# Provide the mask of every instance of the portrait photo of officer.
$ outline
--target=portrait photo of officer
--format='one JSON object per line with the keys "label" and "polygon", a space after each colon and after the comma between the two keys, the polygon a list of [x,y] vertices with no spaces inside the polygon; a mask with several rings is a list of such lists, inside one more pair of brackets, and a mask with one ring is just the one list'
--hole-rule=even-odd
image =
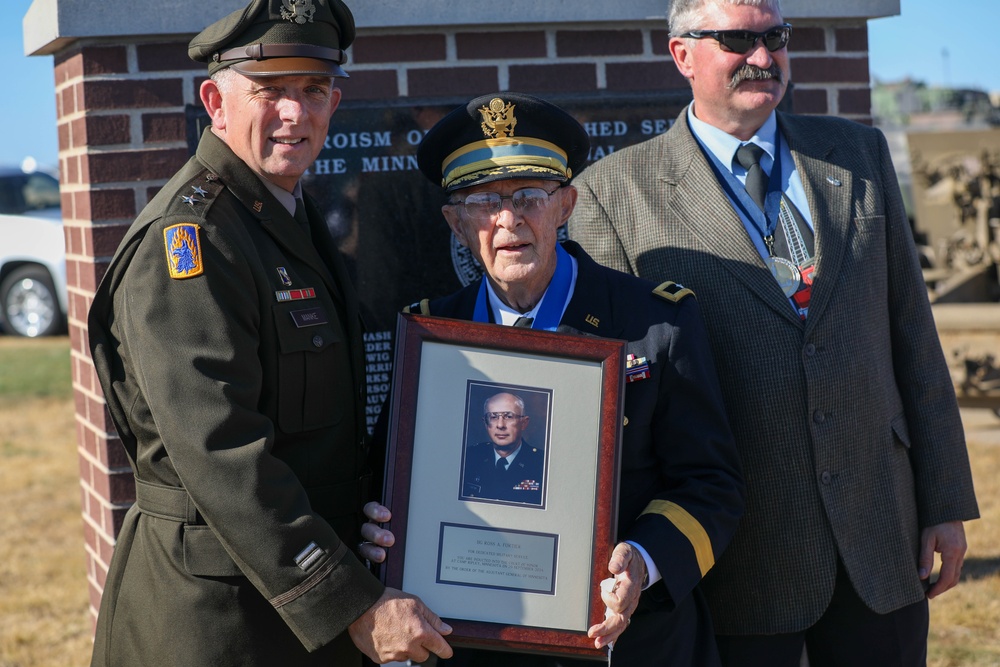
{"label": "portrait photo of officer", "polygon": [[468,442],[463,469],[462,498],[488,500],[542,506],[544,497],[545,450],[544,443],[544,421],[539,420],[541,428],[533,431],[540,440],[529,442],[527,435],[532,417],[525,407],[525,399],[516,393],[505,391],[495,391],[482,404],[481,422],[489,439],[485,441],[478,441],[477,415],[473,414],[478,401],[473,402],[474,391],[470,388],[470,413],[468,417]]}

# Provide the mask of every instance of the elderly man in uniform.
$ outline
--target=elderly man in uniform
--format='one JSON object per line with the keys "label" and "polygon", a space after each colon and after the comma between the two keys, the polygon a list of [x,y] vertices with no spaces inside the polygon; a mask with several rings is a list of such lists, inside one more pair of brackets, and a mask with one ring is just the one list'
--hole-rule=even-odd
{"label": "elderly man in uniform", "polygon": [[[109,409],[136,476],[136,502],[125,517],[107,577],[93,655],[93,666],[180,665],[360,665],[363,653],[378,662],[452,654],[443,636],[450,629],[416,598],[383,587],[353,550],[362,540],[363,502],[368,498],[361,329],[356,296],[317,209],[301,192],[299,179],[320,152],[341,93],[333,84],[355,32],[352,12],[339,0],[311,0],[289,6],[281,0],[257,0],[210,26],[190,42],[189,56],[210,66],[200,93],[212,121],[194,156],[145,208],[125,237],[96,294],[89,320],[93,357]],[[369,504],[369,517],[384,520],[386,508]]]}
{"label": "elderly man in uniform", "polygon": [[[743,484],[697,302],[690,291],[669,282],[658,285],[598,266],[573,242],[557,243],[557,234],[573,210],[577,193],[568,180],[584,165],[590,141],[580,124],[560,108],[531,96],[508,92],[480,97],[451,112],[429,131],[418,150],[418,166],[430,180],[443,186],[451,198],[441,210],[456,237],[486,270],[483,279],[450,296],[409,307],[425,314],[626,340],[631,367],[626,392],[618,525],[620,539],[607,566],[617,584],[601,593],[609,611],[606,620],[588,630],[598,649],[614,642],[615,663],[633,667],[673,665],[705,667],[718,662],[709,615],[697,585],[727,545],[743,509]],[[439,665],[571,665],[579,661],[458,649],[454,658]]]}
{"label": "elderly man in uniform", "polygon": [[466,467],[463,480],[463,490],[465,496],[541,505],[544,461],[544,453],[530,444],[523,437],[530,423],[530,416],[525,413],[524,401],[521,397],[507,392],[500,392],[485,401],[483,419],[490,441],[475,445],[466,453]]}

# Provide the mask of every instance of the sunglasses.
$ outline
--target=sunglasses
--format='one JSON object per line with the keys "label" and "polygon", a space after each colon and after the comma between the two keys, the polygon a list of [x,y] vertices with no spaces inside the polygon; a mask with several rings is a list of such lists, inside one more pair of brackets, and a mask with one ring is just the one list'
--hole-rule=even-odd
{"label": "sunglasses", "polygon": [[761,39],[769,52],[774,52],[786,46],[789,40],[792,26],[786,23],[761,32],[757,32],[746,30],[700,30],[690,31],[680,35],[678,37],[699,39],[710,38],[716,39],[723,50],[744,55],[756,46]]}

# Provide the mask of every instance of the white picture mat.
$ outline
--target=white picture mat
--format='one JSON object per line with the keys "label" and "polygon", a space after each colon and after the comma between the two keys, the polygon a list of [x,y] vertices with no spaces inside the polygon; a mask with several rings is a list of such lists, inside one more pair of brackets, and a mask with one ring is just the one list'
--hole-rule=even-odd
{"label": "white picture mat", "polygon": [[[597,495],[597,466],[602,380],[601,362],[497,351],[462,345],[424,342],[421,350],[403,579],[403,589],[422,598],[435,612],[444,617],[586,632],[590,611],[594,508]],[[552,389],[553,400],[548,451],[546,509],[459,500],[466,407],[467,381],[471,380]],[[555,596],[436,583],[441,523],[523,530],[559,535]]]}

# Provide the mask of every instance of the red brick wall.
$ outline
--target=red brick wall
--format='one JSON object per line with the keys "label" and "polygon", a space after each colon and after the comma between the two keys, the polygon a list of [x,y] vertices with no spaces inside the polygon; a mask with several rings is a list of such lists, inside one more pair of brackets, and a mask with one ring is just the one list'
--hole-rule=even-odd
{"label": "red brick wall", "polygon": [[[134,497],[130,468],[107,412],[89,354],[85,319],[96,287],[129,223],[162,185],[187,159],[185,105],[198,103],[197,89],[204,76],[204,68],[186,59],[186,41],[137,42],[75,46],[55,56],[61,182],[67,246],[71,333],[84,525],[92,610],[95,616],[118,528]],[[541,94],[563,93],[661,91],[687,87],[669,59],[666,28],[626,24],[614,30],[533,27],[529,30],[362,32],[351,51],[350,79],[342,83],[346,99],[466,97],[498,90],[516,90]],[[805,113],[831,113],[871,123],[866,25],[860,22],[796,25],[791,48],[795,110]]]}

